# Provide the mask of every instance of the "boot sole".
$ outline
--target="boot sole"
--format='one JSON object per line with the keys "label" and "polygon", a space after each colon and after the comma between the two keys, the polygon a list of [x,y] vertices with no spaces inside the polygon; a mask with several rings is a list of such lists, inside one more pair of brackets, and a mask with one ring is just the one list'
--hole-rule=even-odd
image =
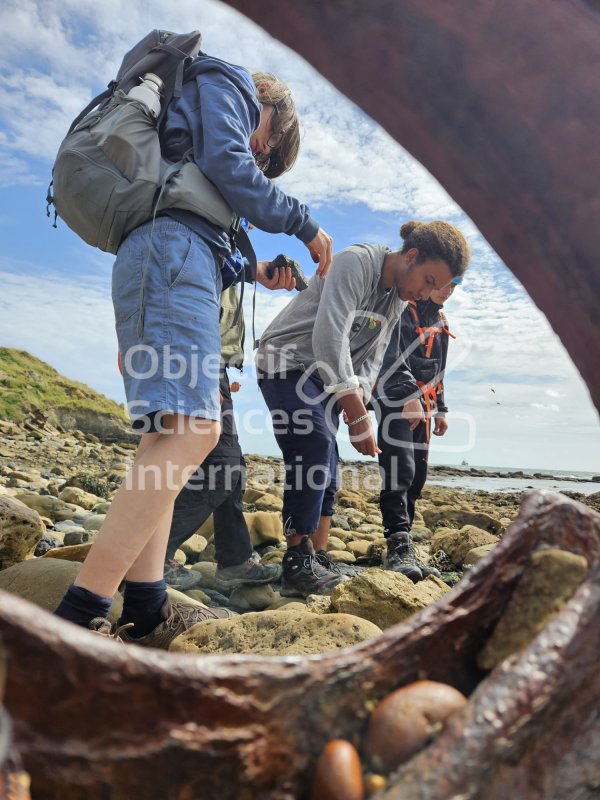
{"label": "boot sole", "polygon": [[395,569],[386,565],[385,564],[383,568],[396,574],[401,574],[410,579],[413,583],[417,583],[424,580],[424,575],[419,571],[415,570],[412,575],[411,572],[400,569]]}

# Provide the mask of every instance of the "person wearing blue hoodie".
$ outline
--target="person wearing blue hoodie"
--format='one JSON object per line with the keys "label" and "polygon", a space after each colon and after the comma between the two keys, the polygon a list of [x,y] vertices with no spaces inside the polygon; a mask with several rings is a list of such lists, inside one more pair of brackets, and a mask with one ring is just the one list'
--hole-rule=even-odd
{"label": "person wearing blue hoodie", "polygon": [[[115,496],[102,527],[80,571],[55,613],[80,626],[147,646],[167,649],[174,637],[199,621],[230,616],[227,610],[169,601],[162,572],[175,499],[188,479],[217,443],[220,427],[219,377],[220,355],[219,310],[221,289],[232,281],[231,271],[222,269],[234,249],[232,234],[187,211],[171,208],[131,232],[121,244],[113,269],[112,293],[127,402],[133,425],[142,434],[134,464]],[[292,167],[299,147],[299,126],[291,91],[269,72],[250,76],[244,69],[201,54],[189,67],[181,95],[169,104],[161,134],[163,155],[172,162],[190,152],[200,170],[213,182],[238,217],[245,217],[260,230],[297,236],[318,263],[317,275],[324,279],[332,260],[332,240],[311,215],[307,206],[281,191],[271,180]],[[124,578],[124,605],[117,631],[106,620],[114,594]],[[264,262],[260,262],[254,279],[271,287]]]}

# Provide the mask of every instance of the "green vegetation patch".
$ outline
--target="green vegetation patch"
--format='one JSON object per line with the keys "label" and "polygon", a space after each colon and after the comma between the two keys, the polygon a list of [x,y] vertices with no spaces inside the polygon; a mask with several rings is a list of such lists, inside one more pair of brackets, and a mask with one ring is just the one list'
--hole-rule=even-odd
{"label": "green vegetation patch", "polygon": [[0,419],[19,421],[25,418],[34,410],[45,412],[51,409],[66,409],[74,411],[88,410],[97,414],[109,415],[126,423],[127,418],[123,408],[113,401],[94,391],[84,384],[66,378],[49,365],[25,351],[0,347]]}

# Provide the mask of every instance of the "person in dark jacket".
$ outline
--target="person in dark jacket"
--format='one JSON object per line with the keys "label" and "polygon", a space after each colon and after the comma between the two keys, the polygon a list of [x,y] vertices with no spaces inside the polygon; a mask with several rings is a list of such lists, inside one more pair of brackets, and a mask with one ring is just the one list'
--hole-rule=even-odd
{"label": "person in dark jacket", "polygon": [[[115,633],[106,619],[117,587],[125,580],[123,611],[119,627],[130,626],[122,638],[142,645],[167,649],[172,639],[197,622],[231,615],[226,609],[206,609],[196,605],[169,603],[163,576],[164,560],[175,500],[182,487],[218,442],[220,430],[219,374],[220,352],[219,318],[220,294],[230,276],[222,267],[233,251],[232,234],[189,212],[171,209],[133,230],[120,245],[113,269],[112,294],[129,413],[142,435],[133,467],[115,496],[102,527],[80,571],[55,613],[66,620],[108,636]],[[263,73],[253,77],[240,67],[202,55],[190,65],[181,95],[170,102],[160,136],[164,157],[175,162],[188,152],[202,172],[215,184],[234,213],[267,232],[292,234],[302,241],[318,264],[317,275],[325,278],[331,262],[333,242],[311,215],[308,207],[279,189],[270,179],[291,168],[298,152],[299,125],[291,92],[277,77]],[[266,263],[257,267],[256,280],[265,280]]]}
{"label": "person in dark jacket", "polygon": [[[382,479],[380,504],[388,547],[385,567],[406,575],[416,582],[431,574],[440,576],[437,570],[422,563],[416,554],[410,533],[414,518],[416,502],[426,481],[432,419],[434,423],[433,435],[443,436],[447,429],[443,382],[450,332],[442,306],[462,280],[462,276],[454,279],[447,287],[432,292],[429,299],[410,302],[393,333],[382,364],[373,403],[378,420],[379,463]],[[425,413],[423,419],[411,418],[403,413],[404,404],[418,397]]]}

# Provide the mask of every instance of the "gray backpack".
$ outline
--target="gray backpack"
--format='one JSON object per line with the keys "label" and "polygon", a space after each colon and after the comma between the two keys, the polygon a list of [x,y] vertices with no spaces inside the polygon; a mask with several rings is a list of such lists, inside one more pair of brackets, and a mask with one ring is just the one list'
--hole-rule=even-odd
{"label": "gray backpack", "polygon": [[[155,29],[130,50],[124,58],[115,80],[110,82],[107,89],[90,103],[73,122],[58,151],[48,192],[47,216],[52,203],[55,208],[54,227],[58,214],[71,229],[89,244],[114,254],[125,236],[135,228],[151,219],[160,211],[174,207],[194,212],[227,231],[236,235],[239,221],[218,190],[195,165],[190,151],[176,164],[162,158],[159,136],[160,126],[170,99],[180,96],[186,66],[200,53],[201,34],[197,31],[183,35]],[[155,73],[163,82],[160,115],[154,119],[145,104],[127,95],[145,73]]]}

